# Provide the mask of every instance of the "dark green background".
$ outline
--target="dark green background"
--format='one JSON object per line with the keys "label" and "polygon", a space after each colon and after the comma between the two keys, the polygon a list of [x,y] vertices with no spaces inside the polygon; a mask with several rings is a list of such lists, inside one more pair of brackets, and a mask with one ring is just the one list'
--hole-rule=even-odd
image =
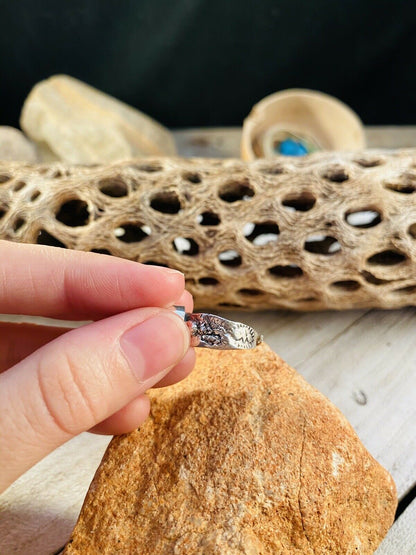
{"label": "dark green background", "polygon": [[83,80],[139,108],[171,127],[241,124],[253,104],[268,94],[285,88],[304,87],[320,90],[339,97],[355,109],[367,124],[416,124],[416,0],[257,0],[208,0],[30,1],[0,0],[0,124],[16,125],[24,98],[36,82],[53,74],[66,73]]}

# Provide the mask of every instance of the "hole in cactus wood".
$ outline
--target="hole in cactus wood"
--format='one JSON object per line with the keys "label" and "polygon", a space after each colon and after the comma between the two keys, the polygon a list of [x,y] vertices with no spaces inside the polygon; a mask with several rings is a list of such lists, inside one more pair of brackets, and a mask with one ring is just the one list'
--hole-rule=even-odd
{"label": "hole in cactus wood", "polygon": [[232,203],[243,200],[248,200],[254,196],[254,192],[252,188],[245,182],[231,181],[220,188],[219,193],[219,197],[226,202]]}
{"label": "hole in cactus wood", "polygon": [[238,291],[238,293],[244,296],[257,296],[266,294],[263,291],[257,289],[243,288]]}
{"label": "hole in cactus wood", "polygon": [[300,211],[304,212],[312,209],[316,202],[316,199],[312,193],[306,191],[296,195],[291,195],[285,198],[282,202],[283,206],[284,206],[295,211]]}
{"label": "hole in cactus wood", "polygon": [[14,223],[13,226],[13,231],[16,232],[27,222],[22,218],[17,218]]}
{"label": "hole in cactus wood", "polygon": [[364,168],[370,168],[378,166],[383,164],[383,160],[376,158],[362,158],[355,160],[355,163],[360,166]]}
{"label": "hole in cactus wood", "polygon": [[303,270],[298,266],[294,264],[288,265],[277,265],[268,269],[268,272],[272,275],[276,277],[289,278],[294,278],[299,277],[303,275]]}
{"label": "hole in cactus wood", "polygon": [[346,181],[350,178],[345,170],[345,169],[340,166],[334,166],[332,167],[327,169],[323,172],[322,177],[332,182],[341,183]]}
{"label": "hole in cactus wood", "polygon": [[128,187],[126,183],[120,178],[114,177],[116,178],[109,178],[103,179],[99,181],[98,185],[100,192],[109,197],[118,198],[123,197],[128,195]]}
{"label": "hole in cactus wood", "polygon": [[191,238],[178,237],[174,239],[173,244],[174,248],[178,253],[182,255],[193,256],[197,255],[199,251],[199,247],[195,240]]}
{"label": "hole in cactus wood", "polygon": [[17,192],[23,189],[26,185],[27,184],[23,181],[18,181],[14,186],[13,188],[14,192]]}
{"label": "hole in cactus wood", "polygon": [[378,278],[371,273],[367,271],[364,270],[360,272],[364,279],[369,283],[370,283],[374,285],[382,285],[390,282],[391,281],[379,278]]}
{"label": "hole in cactus wood", "polygon": [[222,302],[217,304],[219,305],[218,306],[223,308],[227,308],[231,309],[236,308],[240,308],[245,305],[243,305],[234,303]]}
{"label": "hole in cactus wood", "polygon": [[399,264],[406,260],[406,256],[402,253],[398,251],[394,250],[386,250],[375,254],[368,258],[367,262],[372,265],[377,265],[390,266]]}
{"label": "hole in cactus wood", "polygon": [[5,210],[7,209],[1,208],[0,209],[0,219],[3,218],[7,211]]}
{"label": "hole in cactus wood", "polygon": [[278,225],[270,221],[258,223],[247,223],[243,229],[243,233],[246,239],[252,243],[257,246],[262,246],[272,242],[276,241],[280,232]]}
{"label": "hole in cactus wood", "polygon": [[88,224],[90,216],[87,203],[80,199],[74,199],[68,201],[61,205],[61,206],[55,217],[60,222],[67,226],[73,227],[84,226]]}
{"label": "hole in cactus wood", "polygon": [[398,178],[398,179],[393,181],[384,183],[384,187],[392,191],[403,194],[413,194],[416,190],[416,174],[412,172],[403,172]]}
{"label": "hole in cactus wood", "polygon": [[100,254],[108,255],[112,255],[112,254],[108,249],[100,248],[94,248],[93,250],[92,248],[90,252]]}
{"label": "hole in cactus wood", "polygon": [[173,191],[165,191],[155,194],[152,198],[150,204],[151,208],[157,211],[168,214],[174,214],[178,213],[181,209],[181,204],[178,195]]}
{"label": "hole in cactus wood", "polygon": [[196,184],[197,184],[201,183],[202,179],[200,175],[198,173],[190,172],[186,172],[182,174],[183,179],[191,183]]}
{"label": "hole in cactus wood", "polygon": [[315,254],[332,255],[336,253],[341,250],[341,246],[336,238],[330,236],[318,235],[314,235],[307,238],[304,245],[305,250]]}
{"label": "hole in cactus wood", "polygon": [[151,234],[151,230],[149,226],[144,225],[140,223],[127,223],[120,226],[114,230],[114,234],[117,238],[119,240],[125,243],[131,243],[140,242],[145,239]]}
{"label": "hole in cactus wood", "polygon": [[43,230],[43,229],[39,231],[37,239],[36,238],[36,243],[39,244],[57,247],[63,248],[67,248],[65,244],[51,234],[45,230]]}
{"label": "hole in cactus wood", "polygon": [[262,166],[258,168],[259,172],[260,172],[265,175],[278,175],[284,173],[284,167],[279,164],[274,164],[272,165]]}
{"label": "hole in cactus wood", "polygon": [[147,173],[153,173],[158,172],[163,170],[163,166],[157,163],[150,163],[148,164],[142,164],[134,165],[133,167],[138,170]]}
{"label": "hole in cactus wood", "polygon": [[40,197],[41,193],[39,190],[34,190],[30,198],[30,202],[34,202],[36,199]]}
{"label": "hole in cactus wood", "polygon": [[2,184],[8,182],[11,178],[12,177],[8,174],[0,174],[0,184]]}
{"label": "hole in cactus wood", "polygon": [[413,238],[416,239],[416,223],[409,225],[408,231],[409,235]]}
{"label": "hole in cactus wood", "polygon": [[353,211],[355,212],[349,212],[345,215],[345,219],[348,224],[354,227],[361,228],[368,228],[373,227],[377,225],[381,222],[381,217],[380,213],[374,210],[368,210],[362,209],[364,210]]}
{"label": "hole in cactus wood", "polygon": [[241,256],[237,251],[230,249],[219,253],[218,258],[221,264],[225,266],[232,267],[237,267],[241,265],[242,264],[242,260]]}
{"label": "hole in cactus wood", "polygon": [[197,216],[197,223],[204,226],[215,226],[220,224],[220,220],[219,216],[215,213],[207,211]]}
{"label": "hole in cactus wood", "polygon": [[358,290],[361,286],[361,285],[358,281],[354,280],[342,280],[331,283],[331,286],[336,289],[346,291],[353,291]]}
{"label": "hole in cactus wood", "polygon": [[416,285],[407,285],[409,286],[402,287],[394,290],[393,293],[398,294],[411,294],[416,292]]}
{"label": "hole in cactus wood", "polygon": [[212,286],[214,286],[218,284],[219,282],[216,278],[210,277],[203,277],[198,280],[198,281],[201,285]]}

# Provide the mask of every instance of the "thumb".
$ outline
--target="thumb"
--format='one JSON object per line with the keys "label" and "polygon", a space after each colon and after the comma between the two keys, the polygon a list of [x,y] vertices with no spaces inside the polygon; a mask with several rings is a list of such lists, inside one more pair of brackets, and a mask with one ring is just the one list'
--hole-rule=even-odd
{"label": "thumb", "polygon": [[158,382],[175,365],[183,358],[189,347],[189,331],[184,322],[171,311],[153,308],[142,308],[121,314],[72,330],[39,349],[22,361],[0,375],[0,466],[3,470],[0,474],[0,492],[21,474],[51,451],[78,433],[89,429],[116,412]]}

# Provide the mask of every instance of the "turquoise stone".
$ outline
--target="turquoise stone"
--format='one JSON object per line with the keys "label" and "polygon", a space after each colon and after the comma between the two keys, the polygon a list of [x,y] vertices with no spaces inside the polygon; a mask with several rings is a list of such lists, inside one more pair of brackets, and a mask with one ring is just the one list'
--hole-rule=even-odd
{"label": "turquoise stone", "polygon": [[301,142],[290,138],[284,140],[279,144],[278,149],[279,154],[290,156],[303,156],[308,154],[308,150],[305,145]]}

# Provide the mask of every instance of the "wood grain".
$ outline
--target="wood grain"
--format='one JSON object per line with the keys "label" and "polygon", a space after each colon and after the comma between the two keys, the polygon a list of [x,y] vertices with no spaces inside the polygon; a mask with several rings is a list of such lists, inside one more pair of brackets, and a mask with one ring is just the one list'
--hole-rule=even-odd
{"label": "wood grain", "polygon": [[395,523],[387,536],[380,546],[377,551],[377,555],[414,555],[416,552],[416,535],[415,531],[416,517],[416,499],[399,518]]}

